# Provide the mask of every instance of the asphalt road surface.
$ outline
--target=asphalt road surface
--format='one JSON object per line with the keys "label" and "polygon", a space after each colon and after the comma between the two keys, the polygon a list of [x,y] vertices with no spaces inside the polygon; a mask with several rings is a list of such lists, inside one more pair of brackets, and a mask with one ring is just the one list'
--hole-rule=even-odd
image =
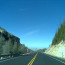
{"label": "asphalt road surface", "polygon": [[39,53],[33,53],[22,56],[17,57],[5,60],[1,61],[0,60],[0,65],[65,65],[65,61],[61,60],[60,59],[49,56],[49,55],[38,52]]}

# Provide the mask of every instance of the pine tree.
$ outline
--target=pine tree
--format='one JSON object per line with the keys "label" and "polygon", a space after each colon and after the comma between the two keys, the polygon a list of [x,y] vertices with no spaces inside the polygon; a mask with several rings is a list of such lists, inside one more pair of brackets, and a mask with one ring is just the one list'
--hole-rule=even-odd
{"label": "pine tree", "polygon": [[65,40],[65,18],[62,25],[61,23],[60,26],[61,27],[59,27],[57,32],[56,32],[54,37],[52,41],[52,45],[58,44],[58,43],[62,41],[60,40]]}

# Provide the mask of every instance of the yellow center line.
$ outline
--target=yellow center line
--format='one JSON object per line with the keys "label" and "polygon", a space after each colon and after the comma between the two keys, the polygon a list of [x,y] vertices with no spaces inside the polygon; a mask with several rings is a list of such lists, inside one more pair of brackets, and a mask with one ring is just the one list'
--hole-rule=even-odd
{"label": "yellow center line", "polygon": [[28,65],[32,65],[34,61],[38,54],[38,51],[37,53],[33,58],[28,64]]}

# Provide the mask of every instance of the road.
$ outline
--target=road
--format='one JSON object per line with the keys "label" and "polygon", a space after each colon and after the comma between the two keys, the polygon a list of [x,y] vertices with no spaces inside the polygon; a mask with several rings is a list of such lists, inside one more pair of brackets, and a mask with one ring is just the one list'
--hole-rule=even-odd
{"label": "road", "polygon": [[65,65],[65,62],[62,60],[60,60],[58,59],[45,54],[41,53],[37,52],[39,53],[33,53],[22,56],[17,57],[6,60],[2,61],[0,61],[0,65]]}

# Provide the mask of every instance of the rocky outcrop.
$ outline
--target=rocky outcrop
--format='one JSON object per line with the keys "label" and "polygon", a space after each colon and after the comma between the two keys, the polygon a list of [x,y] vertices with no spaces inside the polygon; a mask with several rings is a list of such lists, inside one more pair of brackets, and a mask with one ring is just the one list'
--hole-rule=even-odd
{"label": "rocky outcrop", "polygon": [[65,58],[65,41],[62,40],[59,44],[55,45],[51,45],[45,52],[45,53],[55,56],[63,58]]}
{"label": "rocky outcrop", "polygon": [[17,37],[8,32],[0,27],[0,37],[3,37],[6,42],[8,40],[11,39],[13,40],[13,42],[16,41],[18,43],[20,43],[20,39]]}
{"label": "rocky outcrop", "polygon": [[[6,45],[6,42],[8,46],[8,44],[12,44],[10,46],[12,45],[12,49],[15,44],[16,46],[17,44],[17,48],[20,44],[20,39],[17,37],[8,32],[4,29],[0,27],[0,54],[4,53],[3,52],[3,45]],[[11,52],[10,50],[9,52]],[[14,50],[12,50],[12,51],[13,51]]]}

